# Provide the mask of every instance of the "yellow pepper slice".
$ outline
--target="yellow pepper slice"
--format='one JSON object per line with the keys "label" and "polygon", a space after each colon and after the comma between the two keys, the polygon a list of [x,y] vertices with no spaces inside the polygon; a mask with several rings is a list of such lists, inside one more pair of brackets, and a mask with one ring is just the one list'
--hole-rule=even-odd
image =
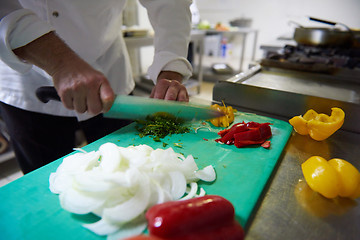
{"label": "yellow pepper slice", "polygon": [[354,194],[358,187],[359,183],[359,171],[350,163],[344,160],[335,158],[328,161],[329,164],[335,169],[338,174],[339,178],[339,185],[340,189],[339,190],[338,195],[342,197],[349,197]]}
{"label": "yellow pepper slice", "polygon": [[302,171],[306,181],[312,190],[316,191],[322,195],[327,198],[334,198],[338,196],[345,197],[355,198],[360,197],[360,174],[358,170],[350,163],[342,159],[335,158],[328,161],[323,158],[319,156],[313,156],[308,159],[301,165]]}
{"label": "yellow pepper slice", "polygon": [[212,106],[210,107],[213,108],[224,113],[225,115],[221,117],[210,119],[210,121],[214,126],[221,127],[228,127],[234,120],[234,112],[236,112],[236,109],[234,109],[230,106],[221,106],[217,104],[210,105]]}
{"label": "yellow pepper slice", "polygon": [[308,135],[315,140],[320,141],[324,140],[340,129],[344,122],[345,114],[343,110],[335,107],[331,109],[332,111],[330,116],[321,113],[319,114],[312,109],[308,110],[303,116],[296,116],[290,119],[289,122],[294,128],[296,132],[302,135]]}

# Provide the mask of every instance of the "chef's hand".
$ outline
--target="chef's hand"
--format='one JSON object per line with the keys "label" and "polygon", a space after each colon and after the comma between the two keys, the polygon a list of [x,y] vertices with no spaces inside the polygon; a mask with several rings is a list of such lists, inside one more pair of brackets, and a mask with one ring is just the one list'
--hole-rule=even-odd
{"label": "chef's hand", "polygon": [[108,81],[104,75],[94,69],[67,46],[54,32],[50,32],[22,47],[13,50],[18,57],[45,70],[53,79],[54,85],[65,107],[71,110],[75,110],[80,113],[87,112],[91,114],[97,114],[103,112],[107,112],[111,107],[115,98],[114,93]]}
{"label": "chef's hand", "polygon": [[102,112],[106,112],[110,109],[115,98],[115,95],[106,77],[101,73],[95,70],[85,62],[80,59],[75,59],[71,62],[61,67],[52,75],[53,79],[54,85],[65,107],[72,110],[75,110],[80,113],[87,112],[93,114],[97,114]]}
{"label": "chef's hand", "polygon": [[152,90],[150,97],[153,98],[168,100],[171,100],[187,102],[189,101],[189,98],[187,90],[185,86],[181,83],[183,78],[181,74],[175,72],[169,71],[164,71],[159,74],[157,82],[155,86]]}

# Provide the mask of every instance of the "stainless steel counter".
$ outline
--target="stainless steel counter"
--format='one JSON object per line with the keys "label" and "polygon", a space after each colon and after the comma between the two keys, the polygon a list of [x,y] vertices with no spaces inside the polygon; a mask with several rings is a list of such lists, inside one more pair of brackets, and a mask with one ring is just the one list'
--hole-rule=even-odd
{"label": "stainless steel counter", "polygon": [[[313,140],[307,136],[301,136],[294,131],[279,161],[278,167],[275,171],[251,219],[246,227],[246,240],[267,240],[290,239],[294,240],[331,239],[360,239],[360,199],[352,200],[345,198],[327,199],[312,191],[305,182],[301,169],[301,164],[311,156],[318,155],[330,160],[332,158],[342,158],[352,163],[360,171],[360,116],[359,85],[355,83],[352,89],[347,83],[343,85],[348,91],[354,90],[355,97],[349,99],[344,96],[340,96],[336,99],[325,98],[321,96],[312,96],[308,93],[301,93],[301,87],[289,83],[288,86],[293,90],[280,89],[274,84],[270,87],[262,84],[256,75],[260,69],[254,69],[248,73],[242,74],[226,81],[215,84],[213,94],[213,101],[222,101],[240,110],[259,114],[288,121],[291,116],[303,114],[308,108],[329,109],[337,105],[345,110],[346,116],[346,130],[339,130],[328,139],[320,142]],[[276,81],[284,88],[283,79],[273,78],[276,74],[264,75],[270,81]],[[311,79],[311,75],[300,76],[300,82]],[[335,96],[337,87],[333,87],[334,92]],[[321,84],[327,84],[323,80]],[[344,91],[343,87],[338,90]],[[324,86],[320,86],[322,91]]]}
{"label": "stainless steel counter", "polygon": [[327,140],[320,142],[315,141],[306,136],[293,133],[286,147],[278,169],[275,174],[253,219],[248,227],[247,231],[246,240],[255,240],[264,239],[268,240],[277,239],[307,240],[336,239],[359,239],[360,233],[360,199],[355,201],[344,198],[339,198],[332,200],[327,199],[312,191],[308,186],[304,180],[301,169],[301,164],[312,155],[319,155],[329,159],[337,157],[344,159],[352,163],[358,169],[360,169],[360,135],[345,131],[338,131]]}

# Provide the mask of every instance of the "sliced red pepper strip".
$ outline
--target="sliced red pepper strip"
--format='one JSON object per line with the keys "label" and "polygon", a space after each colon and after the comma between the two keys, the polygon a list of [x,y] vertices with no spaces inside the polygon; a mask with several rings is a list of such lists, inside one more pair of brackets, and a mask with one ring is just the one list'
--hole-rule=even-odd
{"label": "sliced red pepper strip", "polygon": [[260,145],[262,146],[260,147],[266,148],[266,149],[270,148],[271,141],[270,143],[270,141],[266,141]]}
{"label": "sliced red pepper strip", "polygon": [[248,122],[247,125],[248,128],[257,128],[262,124],[255,122]]}
{"label": "sliced red pepper strip", "polygon": [[220,139],[216,139],[215,141],[224,143],[229,145],[233,144],[237,147],[243,147],[245,146],[264,143],[266,140],[272,136],[271,128],[269,127],[270,123],[264,123],[250,122],[246,123],[242,122],[235,125],[229,129],[223,130],[218,133],[221,137]]}
{"label": "sliced red pepper strip", "polygon": [[242,132],[236,133],[234,134],[234,138],[235,142],[237,141],[248,140],[257,141],[262,139],[262,137],[261,132],[259,128],[255,128]]}
{"label": "sliced red pepper strip", "polygon": [[241,132],[249,130],[248,129],[247,125],[243,122],[242,123],[238,123],[234,125],[229,129],[225,129],[228,131],[221,131],[218,133],[222,138],[222,142],[224,143],[229,142],[233,142],[234,139],[233,138],[234,133]]}
{"label": "sliced red pepper strip", "polygon": [[[181,201],[173,201],[153,206],[147,211],[146,216],[148,223],[148,228],[151,235],[165,239],[200,239],[204,240],[221,239],[243,239],[244,233],[240,225],[234,222],[234,207],[230,202],[221,196],[213,195],[207,195],[207,196]],[[233,235],[235,237],[229,237]]]}
{"label": "sliced red pepper strip", "polygon": [[271,137],[272,135],[271,129],[270,125],[269,127],[270,123],[264,123],[260,125],[259,129],[261,133],[261,138],[266,140],[267,139]]}
{"label": "sliced red pepper strip", "polygon": [[257,141],[246,140],[242,141],[236,141],[235,140],[234,145],[239,148],[242,147],[248,146],[251,145],[256,145],[261,144],[265,141]]}

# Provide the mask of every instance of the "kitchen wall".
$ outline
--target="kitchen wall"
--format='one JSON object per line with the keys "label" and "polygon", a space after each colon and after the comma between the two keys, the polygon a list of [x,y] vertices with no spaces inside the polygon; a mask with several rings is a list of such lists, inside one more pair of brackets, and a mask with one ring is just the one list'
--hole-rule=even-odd
{"label": "kitchen wall", "polygon": [[[288,23],[291,20],[308,27],[313,26],[317,26],[328,27],[328,25],[314,22],[308,20],[307,16],[311,16],[336,22],[340,22],[345,24],[352,28],[360,28],[360,0],[195,0],[202,20],[206,20],[213,24],[220,22],[227,24],[232,19],[243,17],[252,19],[252,28],[259,30],[256,58],[259,59],[262,55],[259,46],[271,42],[280,36],[291,36],[295,26]],[[143,7],[139,6],[139,24],[143,27],[150,27],[147,17],[146,12]],[[149,59],[142,59],[144,68],[149,64]],[[144,51],[150,52],[153,50],[149,49]]]}
{"label": "kitchen wall", "polygon": [[[314,22],[308,20],[307,16],[311,16],[336,22],[344,23],[351,28],[360,28],[360,0],[195,0],[200,13],[201,19],[206,20],[214,24],[219,21],[227,24],[232,19],[243,17],[253,19],[252,28],[259,29],[259,34],[258,45],[264,44],[273,40],[279,36],[292,34],[295,25],[287,24],[291,20],[299,23],[305,26],[316,26],[329,27],[329,25]],[[257,56],[261,56],[259,50]]]}

